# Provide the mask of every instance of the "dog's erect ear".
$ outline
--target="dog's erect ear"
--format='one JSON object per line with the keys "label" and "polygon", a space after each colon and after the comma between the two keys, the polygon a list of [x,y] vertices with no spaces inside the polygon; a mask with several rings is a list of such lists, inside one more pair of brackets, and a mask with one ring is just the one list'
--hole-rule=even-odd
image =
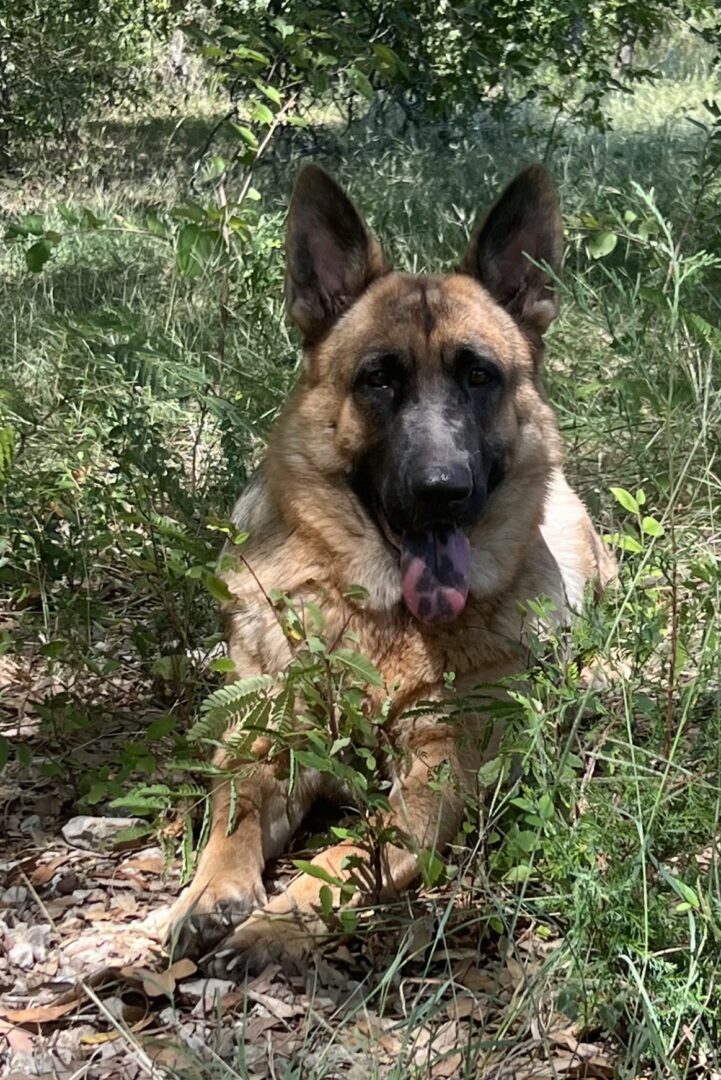
{"label": "dog's erect ear", "polygon": [[558,200],[548,173],[542,165],[534,165],[524,170],[512,181],[475,231],[464,259],[462,270],[478,279],[498,303],[508,310],[522,327],[534,334],[542,335],[558,313],[559,301],[552,277],[533,263],[546,263],[555,274],[559,273],[562,256],[562,223]]}
{"label": "dog's erect ear", "polygon": [[289,316],[298,326],[307,345],[319,341],[338,318],[360,295],[373,279],[388,271],[380,246],[352,202],[338,184],[320,167],[308,164],[299,175],[289,210],[286,247],[286,303]]}

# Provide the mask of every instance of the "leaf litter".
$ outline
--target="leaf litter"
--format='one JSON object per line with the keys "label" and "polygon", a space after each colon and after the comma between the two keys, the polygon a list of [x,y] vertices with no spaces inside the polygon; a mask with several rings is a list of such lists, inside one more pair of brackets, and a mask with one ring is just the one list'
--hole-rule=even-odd
{"label": "leaf litter", "polygon": [[[403,1075],[432,1078],[491,1077],[495,1080],[542,1080],[546,1077],[607,1078],[615,1075],[614,1050],[555,1009],[556,993],[563,981],[563,940],[542,940],[531,923],[519,921],[513,941],[487,932],[483,895],[469,902],[468,887],[433,891],[399,907],[361,913],[359,933],[314,958],[303,976],[288,976],[276,965],[243,984],[209,977],[190,960],[169,960],[160,941],[165,915],[180,888],[179,866],[168,867],[162,850],[156,846],[112,848],[113,824],[87,816],[68,833],[83,844],[69,843],[62,831],[70,816],[62,779],[33,776],[31,792],[19,793],[23,777],[5,770],[0,798],[8,833],[0,864],[0,1080],[28,1077],[95,1080],[163,1076],[275,1078],[290,1064],[306,1075],[362,1080]],[[275,868],[279,880],[294,873],[290,861]],[[40,798],[42,813],[31,813]]]}

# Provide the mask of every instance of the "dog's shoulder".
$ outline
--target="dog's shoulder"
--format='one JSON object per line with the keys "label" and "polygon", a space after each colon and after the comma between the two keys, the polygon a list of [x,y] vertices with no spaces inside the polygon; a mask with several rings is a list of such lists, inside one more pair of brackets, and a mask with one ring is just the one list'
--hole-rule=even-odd
{"label": "dog's shoulder", "polygon": [[615,561],[592,525],[587,509],[581,499],[571,487],[562,471],[553,470],[549,481],[543,516],[536,540],[529,555],[527,571],[537,589],[534,595],[545,595],[551,598],[560,612],[575,614],[582,608],[585,593],[590,584],[600,590],[616,575]]}

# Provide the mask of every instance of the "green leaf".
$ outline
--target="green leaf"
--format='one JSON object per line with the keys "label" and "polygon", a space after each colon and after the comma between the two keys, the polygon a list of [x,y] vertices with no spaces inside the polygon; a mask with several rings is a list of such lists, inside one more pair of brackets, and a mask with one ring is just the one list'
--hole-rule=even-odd
{"label": "green leaf", "polygon": [[149,725],[146,732],[147,738],[151,740],[158,739],[166,736],[175,732],[178,726],[177,718],[171,714],[160,716]]}
{"label": "green leaf", "polygon": [[315,863],[305,860],[293,860],[293,864],[299,871],[312,877],[318,879],[335,888],[339,888],[343,885],[343,881],[329,872],[324,868]]}
{"label": "green leaf", "polygon": [[211,596],[222,604],[226,604],[231,600],[235,599],[235,597],[228,587],[227,583],[213,573],[208,573],[205,577],[205,587]]}
{"label": "green leaf", "polygon": [[233,121],[229,121],[229,125],[236,134],[253,150],[257,150],[258,146],[258,140],[254,133],[248,128]]}
{"label": "green leaf", "polygon": [[40,654],[48,658],[55,659],[64,656],[68,649],[68,643],[62,639],[57,639],[48,642],[39,648]]}
{"label": "green leaf", "polygon": [[26,214],[16,221],[9,224],[6,231],[5,238],[8,239],[25,238],[31,235],[36,236],[42,236],[45,232],[44,218],[40,214]]}
{"label": "green leaf", "polygon": [[275,87],[263,83],[259,80],[255,80],[255,85],[258,90],[276,106],[280,107],[282,103],[281,95]]}
{"label": "green leaf", "polygon": [[270,58],[262,53],[244,46],[239,45],[232,50],[232,55],[240,59],[249,59],[254,61],[259,64],[266,65],[270,64]]}
{"label": "green leaf", "polygon": [[519,830],[514,834],[513,839],[519,849],[526,854],[529,854],[538,848],[540,841],[537,833],[529,830]]}
{"label": "green leaf", "polygon": [[254,120],[259,123],[268,126],[272,124],[274,119],[274,115],[270,109],[264,104],[261,102],[254,102],[252,109],[252,115]]}
{"label": "green leaf", "polygon": [[29,746],[25,743],[20,743],[16,746],[15,753],[15,757],[18,764],[24,768],[29,767],[32,761],[32,752]]}
{"label": "green leaf", "polygon": [[532,872],[531,868],[528,864],[522,863],[513,867],[504,875],[504,879],[508,882],[513,883],[524,883],[530,879]]}
{"label": "green leaf", "polygon": [[680,879],[666,870],[664,866],[658,866],[662,876],[681,900],[697,911],[700,907],[700,901],[696,891]]}
{"label": "green leaf", "polygon": [[648,516],[643,518],[642,523],[642,531],[647,535],[654,537],[658,537],[664,535],[664,527],[655,518]]}
{"label": "green leaf", "polygon": [[369,659],[349,649],[340,649],[332,654],[333,659],[350,671],[360,681],[371,686],[380,687],[384,686],[383,678]]}
{"label": "green leaf", "polygon": [[548,792],[544,792],[538,800],[538,812],[541,818],[545,821],[550,820],[554,815],[554,805],[552,797]]}
{"label": "green leaf", "polygon": [[197,276],[205,270],[218,252],[218,234],[202,228],[194,223],[187,223],[179,230],[176,242],[176,266],[180,274],[187,277]]}
{"label": "green leaf", "polygon": [[104,222],[96,216],[92,211],[85,207],[82,212],[80,224],[85,228],[93,230],[99,228]]}
{"label": "green leaf", "polygon": [[41,239],[26,250],[25,255],[26,265],[30,271],[36,273],[40,271],[51,256],[52,250],[49,242],[45,239]]}
{"label": "green leaf", "polygon": [[626,489],[615,487],[609,489],[619,504],[630,513],[638,514],[639,509],[639,505],[636,499]]}
{"label": "green leaf", "polygon": [[637,554],[642,553],[643,547],[639,540],[629,534],[621,533],[604,534],[604,540],[609,543],[613,544],[622,550]]}
{"label": "green leaf", "polygon": [[319,896],[322,914],[325,918],[329,918],[332,914],[333,908],[333,898],[331,890],[327,884],[322,886],[319,892]]}
{"label": "green leaf", "polygon": [[171,211],[171,216],[177,220],[185,220],[200,224],[205,223],[207,219],[207,213],[202,207],[194,203],[184,203],[174,207]]}
{"label": "green leaf", "polygon": [[368,78],[364,73],[357,68],[352,67],[347,70],[348,80],[355,91],[367,99],[372,99],[374,95],[373,87]]}
{"label": "green leaf", "polygon": [[338,917],[343,933],[348,934],[355,934],[358,928],[358,913],[351,909],[347,909],[339,912]]}
{"label": "green leaf", "polygon": [[209,666],[212,671],[220,673],[232,673],[236,671],[234,662],[228,657],[221,657],[212,661]]}
{"label": "green leaf", "polygon": [[591,237],[588,242],[588,249],[590,256],[594,259],[599,259],[605,257],[613,251],[616,246],[618,239],[617,235],[612,232],[604,230]]}
{"label": "green leaf", "polygon": [[29,235],[42,236],[45,231],[45,226],[43,217],[39,214],[30,213],[23,216],[20,220],[20,225]]}
{"label": "green leaf", "polygon": [[343,590],[343,596],[349,600],[362,601],[367,600],[369,596],[368,590],[362,586],[350,584]]}
{"label": "green leaf", "polygon": [[0,772],[8,762],[10,750],[10,744],[6,738],[0,735]]}
{"label": "green leaf", "polygon": [[418,858],[418,865],[425,888],[431,888],[443,878],[445,866],[444,862],[434,849],[420,851]]}
{"label": "green leaf", "polygon": [[113,836],[113,846],[131,841],[148,836],[154,831],[150,825],[145,826],[141,825],[131,825],[121,830]]}
{"label": "green leaf", "polygon": [[389,47],[383,44],[374,44],[373,49],[377,62],[377,66],[383,75],[387,77],[395,73],[398,67],[398,59],[394,51]]}
{"label": "green leaf", "polygon": [[167,235],[168,230],[167,226],[156,213],[151,212],[146,215],[145,224],[148,231],[157,236],[163,236]]}
{"label": "green leaf", "polygon": [[487,787],[496,784],[501,773],[502,763],[500,755],[481,765],[478,773],[480,785]]}

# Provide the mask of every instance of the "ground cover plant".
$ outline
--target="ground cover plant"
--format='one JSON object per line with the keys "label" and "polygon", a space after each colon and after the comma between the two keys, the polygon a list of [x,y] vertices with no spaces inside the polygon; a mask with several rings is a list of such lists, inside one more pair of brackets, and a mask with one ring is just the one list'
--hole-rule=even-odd
{"label": "ground cover plant", "polygon": [[[0,752],[4,837],[2,845],[0,1058],[4,1075],[249,1077],[412,1076],[711,1076],[719,1073],[719,693],[719,337],[721,105],[710,24],[658,38],[652,21],[639,66],[660,76],[625,93],[595,95],[589,115],[582,90],[564,107],[565,70],[545,72],[543,93],[528,97],[520,69],[505,89],[516,106],[421,110],[405,79],[380,85],[391,61],[376,50],[377,68],[364,67],[361,32],[349,37],[334,102],[303,99],[295,66],[277,90],[259,44],[203,27],[197,52],[186,46],[180,82],[161,75],[131,112],[103,96],[95,116],[82,118],[67,145],[20,153],[0,192],[4,222],[0,295]],[[549,339],[545,378],[567,446],[568,472],[621,561],[620,584],[578,622],[568,648],[546,629],[533,644],[530,679],[512,691],[504,752],[484,776],[489,792],[448,854],[429,854],[418,894],[401,904],[356,913],[334,929],[345,932],[302,978],[271,970],[246,987],[203,978],[193,965],[162,962],[153,922],[187,873],[203,829],[206,773],[197,757],[238,714],[283,729],[283,708],[263,684],[221,689],[226,668],[217,606],[227,595],[216,564],[233,500],[261,456],[264,438],[295,376],[298,351],[282,312],[282,224],[294,174],[304,159],[327,165],[356,196],[396,265],[417,271],[450,269],[476,214],[520,165],[544,158],[560,188],[567,227],[562,314]],[[357,703],[376,673],[348,642],[330,654],[319,619],[310,628],[278,597],[278,611],[300,646],[294,685],[322,722],[329,696],[339,727],[294,750],[345,774],[359,794],[361,814],[310,823],[293,859],[276,867],[278,888],[330,829],[353,831],[374,845],[373,732],[363,731],[364,752],[349,761],[344,752],[366,724]],[[166,63],[157,45],[141,63]],[[121,817],[110,837],[97,822]]]}

